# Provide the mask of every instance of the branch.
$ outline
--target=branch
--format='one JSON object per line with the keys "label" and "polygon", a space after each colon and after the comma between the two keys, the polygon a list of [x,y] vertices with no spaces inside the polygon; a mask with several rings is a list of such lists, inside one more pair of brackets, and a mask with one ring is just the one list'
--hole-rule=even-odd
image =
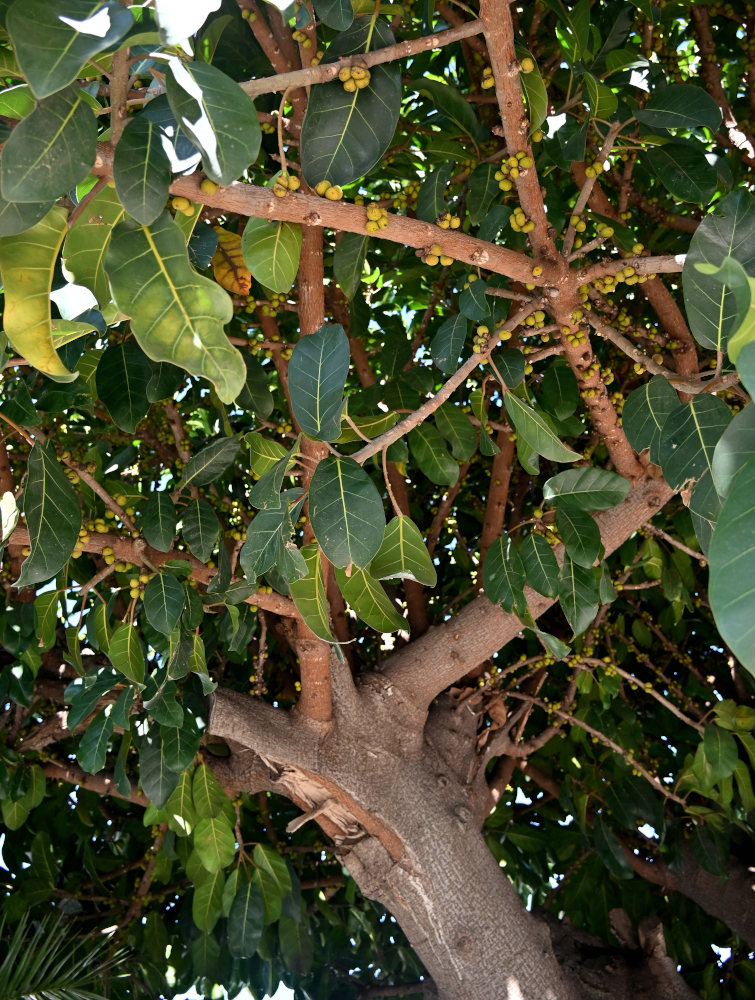
{"label": "branch", "polygon": [[[203,174],[195,172],[188,176],[176,178],[170,188],[172,194],[183,196],[196,203],[243,216],[301,223],[306,226],[323,226],[336,230],[370,235],[365,227],[366,217],[364,207],[325,199],[317,196],[290,192],[281,198],[274,196],[271,188],[236,182],[211,194],[200,190]],[[442,252],[475,268],[480,267],[518,281],[544,286],[549,280],[547,267],[540,277],[532,277],[532,261],[524,254],[468,236],[459,230],[444,230],[435,225],[400,215],[388,214],[389,227],[381,231],[380,238],[426,251],[436,242],[441,248]],[[101,143],[91,172],[97,176],[112,177],[113,149],[109,143]]]}
{"label": "branch", "polygon": [[220,687],[213,695],[207,733],[238,744],[273,762],[308,768],[317,769],[318,743],[322,725],[303,719],[294,720],[291,715],[262,701],[236,691]]}
{"label": "branch", "polygon": [[[449,621],[432,628],[424,635],[394,654],[385,661],[383,672],[418,706],[427,707],[437,694],[494,655],[504,646],[521,634],[523,626],[515,615],[506,613],[481,594]],[[616,509],[596,514],[606,555],[610,555],[668,501],[674,493],[664,483],[646,478],[634,487],[625,501]],[[531,613],[536,620],[555,603],[554,599],[541,596],[528,588],[525,593]],[[562,558],[564,548],[560,546],[555,549],[557,557]]]}
{"label": "branch", "polygon": [[448,45],[482,32],[481,21],[473,20],[449,29],[369,52],[343,57],[337,61],[308,68],[274,75],[241,83],[240,88],[253,99],[263,94],[332,81],[337,78],[341,68],[356,65],[370,67],[394,61]]}
{"label": "branch", "polygon": [[149,804],[147,797],[141,792],[132,787],[128,795],[124,796],[119,792],[113,776],[105,772],[93,774],[84,771],[76,765],[72,764],[63,765],[53,761],[49,761],[42,765],[45,775],[53,780],[62,781],[102,795],[109,795],[145,807]]}

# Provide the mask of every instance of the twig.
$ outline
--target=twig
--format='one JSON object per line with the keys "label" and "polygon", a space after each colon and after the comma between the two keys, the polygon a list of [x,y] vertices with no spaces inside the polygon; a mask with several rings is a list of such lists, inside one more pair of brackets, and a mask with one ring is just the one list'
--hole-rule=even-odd
{"label": "twig", "polygon": [[[595,162],[600,165],[601,169],[613,146],[615,140],[625,123],[617,121],[610,126],[603,144]],[[597,174],[585,180],[572,213],[573,216],[580,216],[588,202],[593,187],[597,178]],[[562,255],[568,259],[571,252],[576,234],[576,229],[570,219],[564,237],[562,249]]]}

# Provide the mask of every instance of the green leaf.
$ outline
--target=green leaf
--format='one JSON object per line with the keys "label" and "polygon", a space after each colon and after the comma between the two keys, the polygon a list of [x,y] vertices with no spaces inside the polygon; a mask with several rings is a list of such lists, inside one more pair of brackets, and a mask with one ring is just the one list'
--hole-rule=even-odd
{"label": "green leaf", "polygon": [[53,206],[54,202],[50,200],[39,202],[14,202],[6,200],[0,193],[0,237],[12,236],[17,235],[29,229],[41,220]]}
{"label": "green leaf", "polygon": [[341,433],[335,442],[340,444],[363,440],[363,437],[374,439],[393,427],[397,423],[399,414],[393,412],[385,413],[379,412],[373,415],[355,416],[349,418],[350,422],[345,419],[347,409],[343,410],[341,426]]}
{"label": "green leaf", "polygon": [[359,568],[366,567],[379,550],[383,539],[385,520],[382,499],[370,477],[355,460],[328,455],[319,462],[312,477],[309,494],[309,509],[311,524],[318,542],[327,558],[335,567],[345,567],[352,563]]}
{"label": "green leaf", "polygon": [[293,465],[300,446],[300,435],[294,443],[290,450],[267,471],[261,476],[253,488],[249,491],[248,498],[251,505],[259,509],[270,508],[280,508],[282,501],[281,492],[283,479],[288,469]]}
{"label": "green leaf", "polygon": [[0,808],[4,825],[9,830],[18,830],[25,824],[31,810],[21,802],[12,800],[5,798],[0,803]]}
{"label": "green leaf", "polygon": [[591,117],[607,120],[612,117],[618,106],[618,97],[609,86],[599,82],[592,74],[585,72],[583,76],[590,106]]}
{"label": "green leaf", "polygon": [[235,459],[238,454],[240,443],[238,439],[234,437],[221,439],[208,445],[189,460],[186,465],[179,486],[183,489],[190,485],[201,486],[216,482]]}
{"label": "green leaf", "polygon": [[322,568],[322,559],[319,547],[313,544],[303,546],[301,553],[307,563],[307,576],[291,583],[290,588],[291,596],[298,611],[309,628],[317,637],[327,642],[336,642],[330,630],[328,605]]}
{"label": "green leaf", "polygon": [[360,286],[367,249],[370,237],[359,233],[343,233],[335,248],[333,263],[334,275],[342,291],[348,300],[352,300]]}
{"label": "green leaf", "polygon": [[691,331],[698,343],[713,350],[725,350],[729,336],[737,329],[739,312],[734,291],[713,275],[700,270],[700,266],[708,265],[714,269],[719,268],[727,257],[732,257],[740,263],[749,276],[755,273],[755,197],[743,187],[724,197],[716,206],[715,210],[704,218],[691,239],[683,270],[684,301]]}
{"label": "green leaf", "polygon": [[44,98],[62,89],[76,79],[90,58],[101,52],[113,49],[133,24],[133,17],[130,11],[114,0],[38,0],[25,0],[12,5],[8,12],[6,24],[20,68],[37,98]]}
{"label": "green leaf", "polygon": [[191,714],[185,712],[183,725],[179,726],[162,725],[162,739],[166,766],[171,770],[180,774],[191,764],[199,749],[203,731],[197,726],[196,721]]}
{"label": "green leaf", "polygon": [[73,381],[78,373],[69,371],[59,358],[55,346],[49,296],[59,249],[66,232],[67,212],[57,206],[32,228],[18,235],[0,238],[0,269],[4,286],[5,305],[3,319],[4,331],[16,351],[41,372],[59,381]]}
{"label": "green leaf", "polygon": [[51,579],[64,566],[72,554],[81,525],[81,510],[76,493],[66,476],[51,444],[43,445],[37,442],[29,453],[23,501],[24,514],[29,533],[30,554],[23,563],[19,577],[14,586],[20,589]]}
{"label": "green leaf", "polygon": [[221,814],[214,817],[204,817],[198,820],[193,835],[194,848],[198,855],[204,868],[210,872],[217,872],[232,862],[236,852],[235,840],[233,830],[225,815]]}
{"label": "green leaf", "polygon": [[755,675],[755,573],[755,457],[751,457],[731,482],[728,497],[722,509],[711,541],[709,553],[710,573],[709,598],[716,624],[723,638],[746,669]]}
{"label": "green leaf", "polygon": [[237,405],[244,409],[253,411],[261,420],[265,420],[271,415],[274,405],[274,401],[265,369],[256,357],[248,353],[244,353],[243,358],[247,370],[246,381],[236,400]]}
{"label": "green leaf", "polygon": [[218,782],[211,770],[204,764],[200,764],[195,770],[192,782],[192,799],[197,816],[201,818],[209,818],[216,817],[231,807],[229,798]]}
{"label": "green leaf", "polygon": [[659,456],[665,479],[673,489],[680,489],[687,481],[698,479],[706,471],[711,471],[714,448],[733,417],[731,411],[721,398],[707,394],[700,394],[687,403],[681,404],[666,419],[661,433]]}
{"label": "green leaf", "polygon": [[295,280],[299,265],[302,241],[302,230],[299,224],[294,223],[250,218],[242,235],[242,253],[246,264],[254,278],[264,286],[277,293],[287,292]]}
{"label": "green leaf", "polygon": [[174,56],[170,61],[166,76],[166,90],[169,103],[179,125],[202,153],[204,170],[213,181],[225,187],[241,175],[246,168],[257,159],[260,147],[261,135],[257,113],[252,102],[238,85],[216,67],[203,62],[184,63]]}
{"label": "green leaf", "polygon": [[525,605],[524,595],[525,571],[521,558],[509,535],[503,534],[496,539],[489,548],[483,565],[482,580],[486,595],[492,603],[501,605],[504,611],[511,613],[515,607],[519,608]]}
{"label": "green leaf", "polygon": [[192,914],[194,923],[199,929],[209,933],[213,930],[222,912],[223,891],[225,886],[225,873],[221,870],[214,871],[195,888],[192,903]]}
{"label": "green leaf", "polygon": [[735,416],[729,424],[715,447],[712,464],[712,473],[717,494],[723,499],[727,498],[732,479],[749,458],[755,455],[755,404],[750,403]]}
{"label": "green leaf", "polygon": [[638,121],[655,129],[694,128],[702,126],[714,131],[719,126],[722,116],[721,110],[716,101],[703,88],[689,84],[672,84],[655,91],[643,108],[636,110],[634,114]]}
{"label": "green leaf", "polygon": [[576,378],[573,371],[563,359],[556,359],[546,370],[542,378],[540,403],[544,409],[558,420],[565,420],[573,414],[579,403],[579,392]]}
{"label": "green leaf", "polygon": [[303,921],[299,923],[288,917],[281,917],[278,923],[280,949],[283,960],[289,969],[296,974],[306,975],[310,971],[313,958],[313,943],[312,934],[308,922]]}
{"label": "green leaf", "polygon": [[703,553],[708,552],[713,531],[718,519],[722,505],[722,500],[716,490],[712,474],[706,470],[694,486],[690,497],[689,506],[691,518],[696,535]]}
{"label": "green leaf", "polygon": [[214,511],[207,502],[201,499],[194,499],[189,501],[182,515],[183,535],[193,555],[202,562],[206,562],[209,558],[216,545],[219,529],[219,522]]}
{"label": "green leaf", "polygon": [[547,540],[543,535],[536,533],[530,533],[522,542],[519,552],[524,568],[528,585],[544,596],[553,597],[557,596],[558,586],[559,566],[554,552]]}
{"label": "green leaf", "polygon": [[553,635],[535,628],[531,628],[527,630],[533,634],[541,641],[548,652],[558,660],[562,660],[566,658],[570,651],[570,647],[560,639]]}
{"label": "green leaf", "polygon": [[526,363],[525,358],[520,350],[512,348],[499,348],[495,355],[495,365],[504,380],[505,385],[510,389],[515,388],[524,381]]}
{"label": "green leaf", "polygon": [[165,635],[169,635],[177,624],[184,607],[185,599],[185,592],[183,587],[175,577],[170,573],[164,571],[152,577],[145,589],[143,601],[144,611],[150,624],[158,631]]}
{"label": "green leaf", "polygon": [[428,173],[420,188],[417,198],[416,216],[424,222],[434,222],[446,209],[446,189],[454,169],[455,164],[447,163]]}
{"label": "green leaf", "polygon": [[599,599],[595,575],[592,570],[579,565],[566,554],[559,576],[558,594],[562,610],[576,637],[587,629],[594,619],[599,609]]}
{"label": "green leaf", "polygon": [[281,557],[281,549],[291,532],[291,527],[287,505],[283,504],[277,508],[273,507],[264,509],[256,514],[247,528],[245,542],[239,553],[239,561],[242,569],[247,578],[252,581],[261,576],[273,567]]}
{"label": "green leaf", "polygon": [[435,424],[440,432],[449,444],[454,458],[459,462],[463,462],[471,458],[477,447],[477,434],[474,426],[467,415],[457,406],[449,402],[440,407],[435,413]]}
{"label": "green leaf", "polygon": [[87,207],[88,211],[79,214],[68,232],[63,251],[64,270],[73,282],[87,287],[95,296],[101,308],[111,301],[110,287],[105,269],[105,254],[113,228],[126,214],[113,188],[106,186],[92,198]]}
{"label": "green leaf", "polygon": [[705,729],[702,745],[702,750],[704,754],[711,785],[732,775],[738,761],[738,751],[736,741],[732,735],[716,725],[708,725]]}
{"label": "green leaf", "polygon": [[558,462],[572,462],[578,460],[580,456],[562,443],[548,425],[544,418],[511,392],[505,392],[504,401],[507,413],[517,431],[533,451],[547,459]]}
{"label": "green leaf", "polygon": [[592,567],[600,552],[601,544],[601,537],[599,528],[593,517],[585,510],[567,503],[556,508],[556,526],[563,541],[567,552],[573,561],[582,567],[588,568]]}
{"label": "green leaf", "polygon": [[228,945],[230,953],[236,958],[248,958],[253,956],[257,949],[265,922],[263,901],[259,889],[245,868],[239,868],[236,889],[228,916]]}
{"label": "green leaf", "polygon": [[162,742],[161,731],[158,725],[152,724],[142,743],[139,759],[139,770],[142,789],[152,803],[159,808],[163,807],[178,784],[179,776],[167,766]]}
{"label": "green leaf", "polygon": [[114,730],[114,721],[112,717],[113,705],[109,705],[96,713],[79,742],[77,750],[77,760],[82,768],[91,773],[97,773],[105,766],[108,744]]}
{"label": "green leaf", "polygon": [[744,384],[751,396],[755,396],[755,344],[749,342],[741,348],[737,358],[737,367],[742,383]]}
{"label": "green leaf", "polygon": [[151,495],[148,500],[143,513],[142,529],[145,539],[150,546],[162,552],[167,552],[171,549],[175,535],[177,518],[175,505],[168,494],[161,491]]}
{"label": "green leaf", "polygon": [[262,876],[262,881],[273,887],[279,898],[283,898],[291,893],[292,889],[291,875],[285,861],[274,849],[258,842],[254,847],[253,857],[257,870],[258,875]]}
{"label": "green leaf", "polygon": [[596,848],[603,862],[610,873],[619,879],[631,879],[635,874],[625,855],[618,839],[599,814],[595,819],[593,830]]}
{"label": "green leaf", "polygon": [[420,470],[430,481],[439,485],[454,485],[459,478],[459,466],[446,449],[445,442],[437,429],[430,424],[424,423],[411,430],[408,436],[409,446],[413,456]]}
{"label": "green leaf", "polygon": [[527,102],[527,109],[530,126],[530,135],[540,127],[548,116],[548,97],[546,88],[538,67],[536,66],[530,73],[520,73],[520,80]]}
{"label": "green leaf", "polygon": [[288,366],[289,388],[293,415],[304,433],[317,440],[334,441],[340,436],[341,416],[344,402],[343,393],[348,373],[350,353],[348,338],[339,324],[325,324],[313,334],[302,337],[295,346]]}
{"label": "green leaf", "polygon": [[412,89],[429,98],[435,109],[447,118],[460,130],[468,135],[471,139],[476,139],[480,130],[480,124],[470,105],[455,86],[427,78],[413,79],[407,86]]}
{"label": "green leaf", "polygon": [[430,346],[430,352],[434,362],[445,375],[457,370],[459,358],[462,352],[468,333],[469,324],[467,319],[463,314],[459,313],[451,316],[445,320],[432,339]]}
{"label": "green leaf", "polygon": [[165,149],[168,140],[159,124],[144,117],[140,116],[131,119],[127,124],[115,148],[113,163],[113,177],[119,199],[128,213],[142,225],[148,225],[154,222],[163,211],[168,196],[171,177],[170,159]]}
{"label": "green leaf", "polygon": [[317,18],[329,27],[342,32],[351,25],[354,18],[354,12],[351,0],[314,0],[314,7]]}
{"label": "green leaf", "polygon": [[543,487],[543,499],[554,507],[568,505],[586,511],[606,510],[616,506],[623,501],[631,490],[631,484],[623,476],[610,471],[593,468],[575,468],[560,473],[547,480]]}
{"label": "green leaf", "polygon": [[336,568],[336,578],[344,597],[358,617],[372,628],[381,633],[389,633],[399,629],[408,629],[408,622],[398,611],[378,580],[369,571],[352,569],[350,577],[346,577],[346,570]]}
{"label": "green leaf", "polygon": [[[400,67],[396,62],[371,67],[369,85],[352,93],[346,92],[338,79],[312,88],[302,129],[300,149],[302,169],[307,182],[312,186],[324,179],[335,185],[346,185],[367,173],[382,156],[392,140],[400,109],[401,95]],[[339,33],[327,48],[323,63],[333,62],[343,56],[359,54],[395,44],[395,39],[386,22],[359,15],[348,29]]]}
{"label": "green leaf", "polygon": [[196,812],[192,799],[192,776],[187,769],[180,775],[178,784],[165,803],[165,808],[168,818],[169,828],[175,832],[179,837],[187,836],[191,834],[196,823]]}
{"label": "green leaf", "polygon": [[661,375],[656,375],[643,385],[630,393],[626,399],[622,412],[622,424],[632,447],[639,453],[648,447],[650,451],[650,460],[656,465],[660,464],[660,452],[661,432],[669,414],[678,408],[679,402],[677,394],[667,379]]}
{"label": "green leaf", "polygon": [[205,377],[214,384],[221,400],[227,404],[237,397],[245,381],[246,369],[240,353],[229,343],[222,326],[231,320],[233,312],[231,298],[216,282],[195,273],[190,266],[184,235],[168,213],[164,213],[151,227],[141,227],[131,220],[124,220],[115,227],[106,254],[106,269],[115,301],[119,309],[130,318],[133,332],[145,353],[154,360],[174,363],[193,375]]}
{"label": "green leaf", "polygon": [[272,469],[275,464],[288,454],[288,450],[282,445],[275,441],[264,437],[258,432],[253,432],[245,436],[245,443],[249,446],[250,458],[250,465],[253,472],[260,477]]}
{"label": "green leaf", "polygon": [[459,307],[464,316],[474,321],[487,320],[490,315],[490,306],[486,294],[486,284],[484,280],[470,280],[459,296]]}
{"label": "green leaf", "polygon": [[707,161],[705,148],[700,144],[692,142],[673,142],[646,149],[643,154],[643,158],[650,170],[654,173],[673,196],[681,201],[707,205],[715,193],[718,181],[716,169]]}
{"label": "green leaf", "polygon": [[108,648],[107,654],[113,666],[133,684],[138,687],[143,687],[145,668],[144,657],[136,628],[128,622],[123,622],[117,626],[112,635]]}
{"label": "green leaf", "polygon": [[3,197],[10,201],[31,202],[36,203],[57,197],[76,186],[86,176],[94,161],[96,152],[97,124],[92,111],[80,99],[80,88],[73,84],[64,90],[39,102],[35,110],[17,125],[5,143],[0,161],[0,179]]}
{"label": "green leaf", "polygon": [[139,423],[149,411],[150,403],[147,396],[147,386],[152,375],[150,364],[144,353],[133,340],[107,347],[98,364],[96,371],[97,392],[117,427],[130,433],[134,432]]}
{"label": "green leaf", "polygon": [[437,581],[436,571],[423,539],[421,532],[408,516],[400,516],[392,519],[387,525],[381,546],[369,567],[370,573],[377,579],[410,579],[425,586],[434,587]]}

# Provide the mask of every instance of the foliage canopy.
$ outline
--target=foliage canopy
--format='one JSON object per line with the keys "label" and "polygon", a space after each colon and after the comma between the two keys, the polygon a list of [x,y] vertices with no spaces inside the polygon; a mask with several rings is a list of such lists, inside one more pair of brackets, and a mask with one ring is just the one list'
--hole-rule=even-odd
{"label": "foliage canopy", "polygon": [[[706,999],[752,996],[755,925],[745,869],[755,816],[755,207],[754,195],[755,15],[748,4],[538,0],[531,4],[311,0],[284,10],[258,0],[153,0],[0,0],[0,268],[3,296],[0,468],[4,601],[0,615],[0,789],[5,937],[54,906],[87,937],[108,926],[139,963],[110,983],[111,996],[169,995],[194,985],[271,994],[282,980],[300,997],[355,998],[434,977],[440,997],[488,996],[473,985],[453,991],[360,853],[372,838],[400,860],[413,846],[359,766],[341,766],[346,746],[389,776],[411,760],[454,790],[457,821],[479,838],[523,898],[613,947],[649,947],[631,930],[653,915],[687,984]],[[483,878],[466,886],[471,908],[490,891]],[[380,689],[372,733],[363,706]],[[490,955],[486,987],[502,997]],[[710,945],[732,950],[721,964]]]}

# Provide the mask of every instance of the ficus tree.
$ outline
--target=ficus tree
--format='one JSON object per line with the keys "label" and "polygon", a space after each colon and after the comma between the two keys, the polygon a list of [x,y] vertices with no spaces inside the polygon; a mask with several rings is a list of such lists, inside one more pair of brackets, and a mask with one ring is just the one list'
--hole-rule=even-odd
{"label": "ficus tree", "polygon": [[0,615],[0,786],[4,939],[17,941],[22,920],[57,910],[79,940],[101,935],[133,956],[135,972],[103,984],[113,997],[248,987],[259,998],[284,981],[301,998],[420,996],[462,1000],[753,996],[754,899],[751,884],[755,749],[755,204],[751,190],[755,160],[755,11],[747,4],[542,0],[526,4],[307,0],[282,10],[261,0],[1,0],[0,5],[0,268],[3,296],[0,470],[4,601]]}

